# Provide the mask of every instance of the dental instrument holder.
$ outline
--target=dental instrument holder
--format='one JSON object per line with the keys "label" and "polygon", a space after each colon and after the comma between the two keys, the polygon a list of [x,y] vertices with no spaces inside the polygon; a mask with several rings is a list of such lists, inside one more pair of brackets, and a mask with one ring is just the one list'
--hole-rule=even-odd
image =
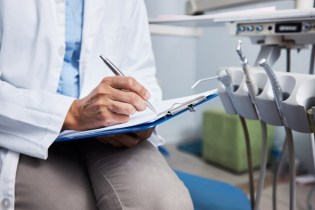
{"label": "dental instrument holder", "polygon": [[[239,114],[246,118],[252,119],[252,109],[256,109],[259,114],[260,119],[266,123],[274,125],[285,125],[286,137],[290,136],[291,141],[288,141],[290,157],[290,209],[295,209],[296,205],[295,196],[296,192],[295,189],[294,145],[290,129],[305,133],[314,133],[314,121],[315,114],[314,110],[315,100],[315,94],[314,87],[315,77],[306,75],[278,73],[276,75],[270,75],[267,66],[271,70],[269,65],[273,65],[280,57],[281,49],[287,49],[287,71],[290,71],[290,49],[296,49],[300,50],[310,44],[313,44],[313,51],[315,46],[315,41],[314,37],[315,31],[315,10],[310,11],[298,11],[295,15],[295,11],[291,14],[278,12],[276,15],[264,15],[260,17],[248,17],[225,21],[232,35],[241,36],[247,36],[253,44],[257,44],[262,45],[254,66],[262,64],[269,78],[278,78],[280,83],[276,86],[280,88],[275,88],[275,81],[272,79],[273,89],[269,80],[263,85],[262,90],[257,96],[250,98],[256,103],[246,112],[241,104],[233,103],[224,105],[224,107],[234,106],[235,114]],[[234,102],[243,97],[240,91],[236,91],[229,95],[233,98],[230,101]],[[311,61],[315,62],[313,52],[311,58],[310,73],[315,68]],[[268,60],[269,66],[259,62],[263,59]],[[243,78],[239,88],[241,91],[244,85]],[[278,93],[281,92],[281,88],[284,94],[280,98]],[[220,90],[219,94],[224,92],[224,90]],[[247,97],[251,91],[247,91]],[[274,100],[276,94],[278,97]],[[258,77],[258,79],[265,80]]]}
{"label": "dental instrument holder", "polygon": [[[223,93],[223,92],[220,94],[225,94],[227,96],[222,99],[224,100],[228,100],[222,105],[224,106],[224,104],[232,104],[232,106],[224,107],[225,109],[226,113],[231,114],[237,113],[233,105],[235,102],[233,101],[232,92],[238,87],[236,87],[232,84],[235,84],[237,79],[237,77],[232,77],[231,73],[227,70],[223,70],[219,72],[219,75],[220,75],[227,73],[228,73],[228,77],[222,77],[226,79],[220,79],[220,76],[219,77],[219,79],[221,86],[220,86],[218,91],[220,92],[222,88],[223,89],[226,91]],[[231,79],[234,78],[234,81]]]}
{"label": "dental instrument holder", "polygon": [[[315,110],[314,105],[315,107],[315,75],[309,75],[293,73],[275,72],[275,73],[278,78],[284,94],[281,104],[287,122],[287,126],[292,130],[304,133],[313,133],[309,122],[307,113],[308,109],[312,108],[314,114]],[[219,88],[219,94],[225,110],[229,114],[238,114],[247,119],[258,119],[255,108],[251,102],[245,82],[244,75],[241,68],[232,67],[228,68],[232,78],[232,84],[235,88],[229,96],[223,86]],[[271,86],[264,71],[257,67],[252,67],[251,72],[260,91],[255,98],[256,106],[260,115],[261,120],[268,124],[279,126],[283,125],[281,118],[278,113]]]}
{"label": "dental instrument holder", "polygon": [[[238,114],[245,118],[250,119],[258,119],[258,116],[254,106],[249,96],[248,91],[244,77],[244,75],[241,69],[237,69],[240,70],[236,72],[234,68],[230,68],[228,69],[231,75],[232,79],[232,85],[233,89],[231,93],[232,94],[228,94],[224,87],[220,87],[218,91],[223,105],[226,112],[226,113],[231,114]],[[257,84],[257,85],[259,89],[259,84]],[[255,75],[253,75],[254,77],[255,79]],[[229,98],[226,97],[231,97]]]}

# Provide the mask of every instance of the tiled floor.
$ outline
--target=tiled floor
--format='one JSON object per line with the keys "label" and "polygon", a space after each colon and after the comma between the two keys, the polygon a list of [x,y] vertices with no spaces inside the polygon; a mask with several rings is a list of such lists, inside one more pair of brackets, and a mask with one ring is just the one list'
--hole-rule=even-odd
{"label": "tiled floor", "polygon": [[[166,145],[167,150],[172,154],[167,159],[169,163],[172,168],[180,170],[205,177],[226,182],[241,188],[246,192],[248,178],[247,174],[240,175],[234,174],[213,166],[199,158],[195,156],[182,152],[177,149],[176,145]],[[289,187],[288,182],[284,181],[278,184],[278,206],[277,210],[289,210]],[[306,202],[307,196],[310,191],[314,186],[301,186],[297,185],[297,210],[312,210],[307,208]],[[272,205],[271,201],[272,197],[272,188],[270,184],[266,184],[263,194],[261,204],[261,210],[272,210]],[[255,173],[255,179],[258,179],[258,170]],[[267,179],[271,179],[270,171],[267,175]],[[313,196],[313,206],[315,206],[315,196]]]}

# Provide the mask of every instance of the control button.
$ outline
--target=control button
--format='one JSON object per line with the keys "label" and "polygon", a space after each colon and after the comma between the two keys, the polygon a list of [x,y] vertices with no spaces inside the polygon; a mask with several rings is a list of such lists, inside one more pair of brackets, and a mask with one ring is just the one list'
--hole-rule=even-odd
{"label": "control button", "polygon": [[253,31],[253,26],[249,25],[246,26],[246,31],[250,32]]}
{"label": "control button", "polygon": [[8,198],[4,198],[1,203],[1,206],[3,210],[6,210],[10,208],[10,200]]}
{"label": "control button", "polygon": [[310,23],[303,23],[302,31],[303,29],[303,31],[307,31],[311,30],[311,26],[312,27]]}
{"label": "control button", "polygon": [[239,26],[238,28],[238,32],[244,32],[245,31],[245,27],[243,26]]}
{"label": "control button", "polygon": [[65,52],[65,48],[64,47],[60,47],[58,50],[58,52],[60,56],[64,56]]}
{"label": "control button", "polygon": [[259,32],[263,31],[263,27],[264,26],[258,25],[256,26],[255,27],[255,31]]}

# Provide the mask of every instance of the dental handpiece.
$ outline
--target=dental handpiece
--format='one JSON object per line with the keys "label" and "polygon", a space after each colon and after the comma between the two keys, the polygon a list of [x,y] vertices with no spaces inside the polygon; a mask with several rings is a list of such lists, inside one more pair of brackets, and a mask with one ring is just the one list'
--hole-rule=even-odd
{"label": "dental handpiece", "polygon": [[232,79],[229,71],[227,70],[223,70],[222,72],[221,70],[217,76],[209,77],[202,79],[199,80],[193,85],[190,87],[193,89],[200,84],[200,83],[205,81],[217,79],[222,83],[229,94],[232,93]]}
{"label": "dental handpiece", "polygon": [[279,114],[282,119],[283,123],[286,124],[284,117],[281,103],[283,99],[283,92],[279,82],[276,76],[271,68],[267,62],[267,60],[266,59],[262,59],[259,63],[259,64],[265,71],[270,81],[274,95],[275,100],[276,104]]}
{"label": "dental handpiece", "polygon": [[283,99],[283,93],[279,82],[276,76],[271,68],[268,64],[266,59],[262,59],[259,63],[260,65],[265,71],[270,81],[274,95],[275,100],[276,104],[279,114],[284,126],[285,126],[286,138],[289,154],[290,177],[290,210],[294,210],[296,206],[296,197],[295,176],[296,169],[295,164],[294,141],[293,143],[292,131],[288,126],[282,107],[281,103]]}
{"label": "dental handpiece", "polygon": [[209,77],[201,79],[194,83],[195,84],[191,86],[191,89],[194,89],[196,87],[202,82],[210,80],[218,79],[220,77],[218,76],[212,76],[214,77]]}
{"label": "dental handpiece", "polygon": [[254,80],[251,78],[248,67],[248,60],[243,53],[241,49],[241,39],[240,41],[239,39],[237,48],[236,50],[240,58],[241,63],[243,71],[245,76],[245,80],[249,93],[252,103],[255,104],[255,100],[254,99],[255,97],[258,93],[258,88]]}

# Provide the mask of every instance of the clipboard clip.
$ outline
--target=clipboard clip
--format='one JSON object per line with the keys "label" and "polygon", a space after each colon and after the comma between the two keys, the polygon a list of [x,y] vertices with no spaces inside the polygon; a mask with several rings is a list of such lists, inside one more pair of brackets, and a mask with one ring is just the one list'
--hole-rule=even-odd
{"label": "clipboard clip", "polygon": [[166,114],[164,115],[170,116],[174,115],[182,111],[187,109],[191,112],[195,112],[194,106],[203,101],[206,100],[206,96],[199,96],[195,98],[184,103],[177,103],[173,104],[171,108],[163,113]]}
{"label": "clipboard clip", "polygon": [[195,110],[193,106],[194,105],[190,105],[189,104],[188,109],[190,112],[195,112]]}

